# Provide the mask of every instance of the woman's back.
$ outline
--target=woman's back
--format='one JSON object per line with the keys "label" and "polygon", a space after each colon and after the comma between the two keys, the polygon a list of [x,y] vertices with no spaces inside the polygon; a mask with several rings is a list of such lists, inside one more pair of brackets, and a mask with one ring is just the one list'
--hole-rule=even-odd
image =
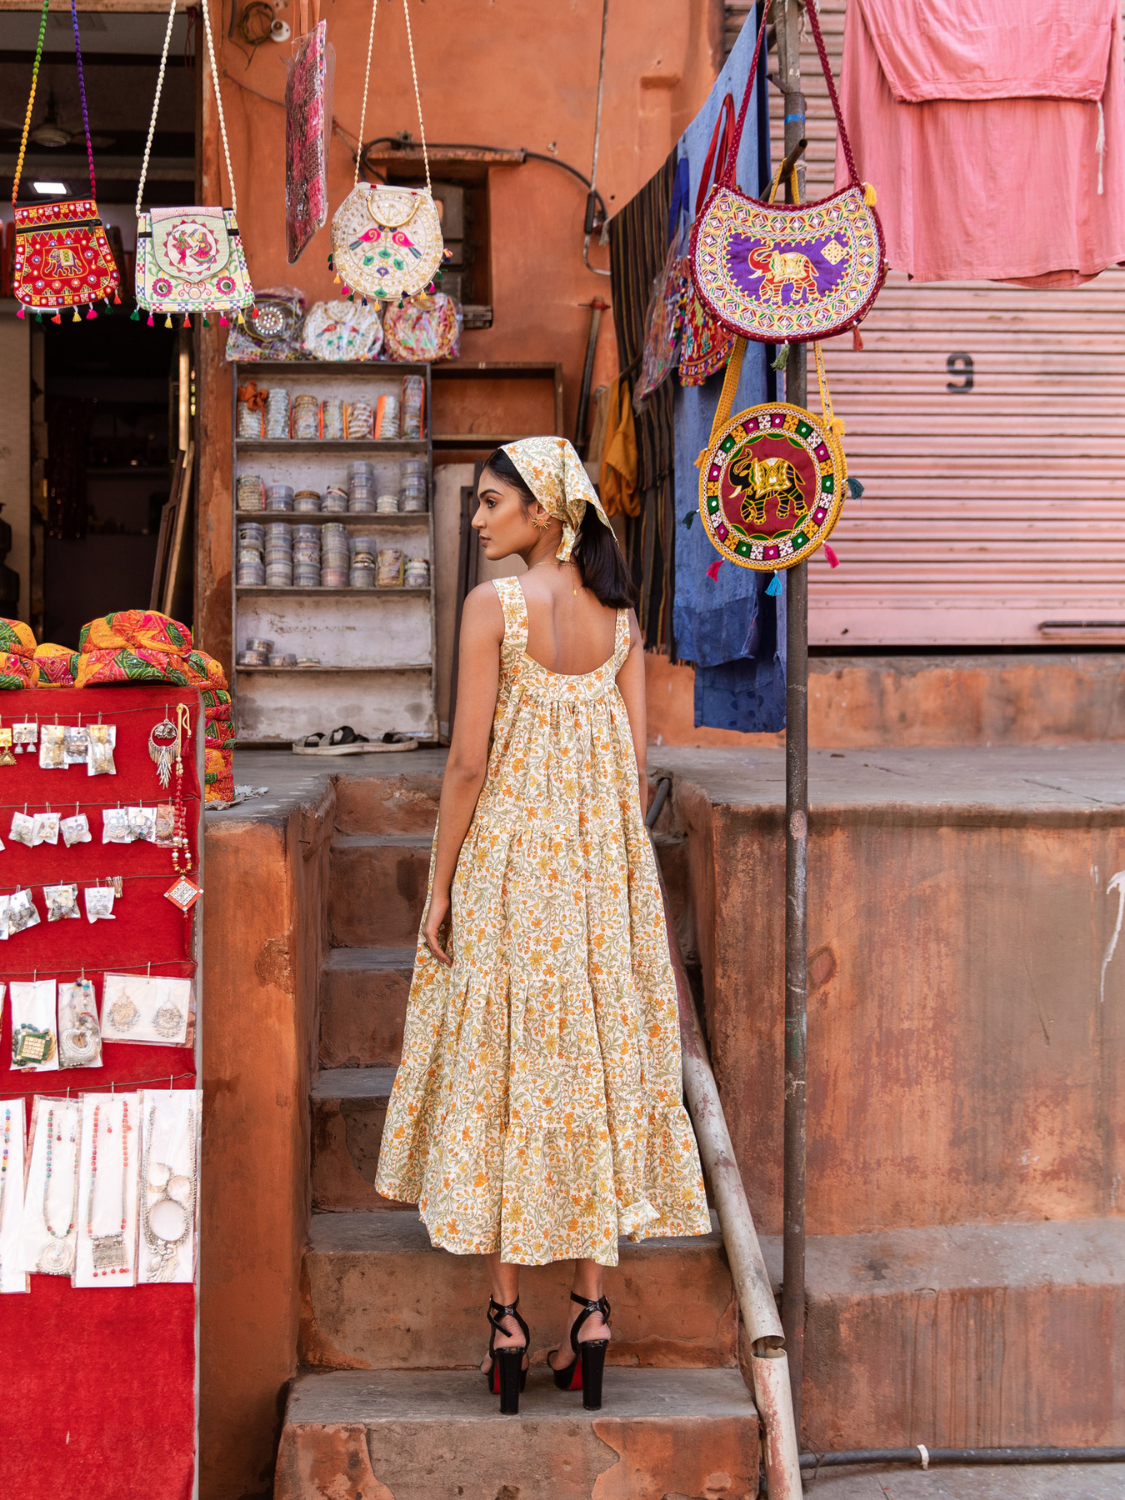
{"label": "woman's back", "polygon": [[548,671],[562,675],[585,675],[602,667],[614,653],[618,611],[600,603],[590,590],[576,586],[577,576],[573,568],[544,565],[531,569],[519,578],[526,604],[527,620],[527,654]]}

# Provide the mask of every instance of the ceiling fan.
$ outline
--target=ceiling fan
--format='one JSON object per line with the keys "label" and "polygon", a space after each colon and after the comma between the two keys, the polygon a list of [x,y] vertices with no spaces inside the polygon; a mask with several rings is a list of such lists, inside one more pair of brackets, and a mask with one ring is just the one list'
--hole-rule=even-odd
{"label": "ceiling fan", "polygon": [[[57,101],[52,88],[49,93],[45,118],[29,132],[29,139],[37,145],[47,148],[62,148],[74,142],[84,140],[84,133],[81,129],[69,130],[59,123]],[[90,144],[99,149],[104,149],[113,144],[114,136],[92,135]]]}

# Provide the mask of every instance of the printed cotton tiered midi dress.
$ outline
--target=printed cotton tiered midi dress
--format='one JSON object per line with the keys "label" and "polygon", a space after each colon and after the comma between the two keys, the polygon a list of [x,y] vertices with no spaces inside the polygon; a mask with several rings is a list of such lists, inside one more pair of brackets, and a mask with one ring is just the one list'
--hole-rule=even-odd
{"label": "printed cotton tiered midi dress", "polygon": [[499,692],[485,783],[459,858],[452,889],[452,969],[438,963],[420,936],[403,1048],[383,1134],[375,1187],[389,1198],[417,1203],[433,1243],[456,1253],[498,1252],[508,1262],[534,1265],[577,1256],[616,1266],[618,1238],[707,1234],[709,1222],[696,1143],[683,1103],[676,993],[654,856],[643,821],[629,720],[615,679],[629,651],[628,613],[618,613],[614,656],[600,668],[584,675],[554,674],[526,655],[528,611],[518,578],[495,581],[505,617]]}

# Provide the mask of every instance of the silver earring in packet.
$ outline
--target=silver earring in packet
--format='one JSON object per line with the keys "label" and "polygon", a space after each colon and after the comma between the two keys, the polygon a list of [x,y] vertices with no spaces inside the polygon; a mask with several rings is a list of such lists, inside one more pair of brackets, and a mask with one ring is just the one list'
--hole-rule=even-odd
{"label": "silver earring in packet", "polygon": [[36,746],[38,738],[38,722],[26,721],[13,725],[13,739],[16,756],[22,754]]}
{"label": "silver earring in packet", "polygon": [[96,886],[86,888],[83,892],[87,918],[91,924],[99,920],[115,919],[113,908],[115,893],[112,886]]}
{"label": "silver earring in packet", "polygon": [[13,936],[41,922],[41,918],[30,889],[22,889],[14,892],[9,899],[8,922],[9,936]]}
{"label": "silver earring in packet", "polygon": [[159,847],[166,848],[173,846],[175,831],[175,807],[171,804],[158,804],[155,810],[156,816],[153,840]]}
{"label": "silver earring in packet", "polygon": [[89,737],[88,728],[82,725],[65,727],[64,732],[64,754],[68,766],[86,764],[88,760],[89,748]]}
{"label": "silver earring in packet", "polygon": [[79,919],[81,914],[78,905],[76,884],[61,884],[53,886],[44,886],[43,890],[47,908],[47,922],[70,918]]}
{"label": "silver earring in packet", "polygon": [[83,813],[78,813],[72,816],[61,820],[60,829],[66,847],[72,847],[77,844],[91,841],[91,837],[87,815]]}
{"label": "silver earring in packet", "polygon": [[65,730],[63,726],[55,725],[43,725],[40,730],[39,745],[39,768],[66,768],[65,750]]}
{"label": "silver earring in packet", "polygon": [[22,844],[30,848],[34,843],[34,818],[25,813],[16,812],[13,815],[9,838],[15,843]]}
{"label": "silver earring in packet", "polygon": [[133,840],[155,841],[156,813],[155,807],[134,806],[126,809],[129,830]]}
{"label": "silver earring in packet", "polygon": [[130,843],[134,837],[130,827],[129,810],[121,807],[116,808],[104,808],[102,812],[103,827],[102,843]]}
{"label": "silver earring in packet", "polygon": [[101,1038],[94,987],[91,981],[83,979],[70,984],[60,983],[58,993],[58,1058],[60,1068],[102,1066]]}
{"label": "silver earring in packet", "polygon": [[113,753],[116,739],[116,726],[100,724],[87,726],[89,741],[89,754],[87,763],[89,775],[116,774],[116,770]]}

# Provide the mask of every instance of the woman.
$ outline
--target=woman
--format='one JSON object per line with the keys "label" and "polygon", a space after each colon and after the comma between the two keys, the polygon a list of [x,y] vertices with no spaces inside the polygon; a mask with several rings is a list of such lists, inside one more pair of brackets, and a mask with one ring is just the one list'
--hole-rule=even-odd
{"label": "woman", "polygon": [[604,1267],[617,1265],[617,1238],[704,1234],[709,1224],[696,1143],[683,1105],[675,986],[653,854],[642,817],[648,802],[643,647],[631,604],[632,586],[607,518],[572,445],[560,438],[533,438],[496,450],[482,472],[474,526],[490,561],[519,554],[529,571],[473,589],[465,602],[461,627],[458,701],[407,1019],[404,1049],[386,1119],[375,1187],[392,1200],[417,1202],[433,1243],[456,1253],[486,1255],[491,1283],[489,1354],[482,1367],[503,1411],[516,1413],[530,1355],[528,1327],[518,1313],[519,1267],[574,1258],[575,1278],[562,1341],[548,1359],[560,1389],[583,1390],[587,1408],[600,1407],[610,1308],[602,1293]]}

